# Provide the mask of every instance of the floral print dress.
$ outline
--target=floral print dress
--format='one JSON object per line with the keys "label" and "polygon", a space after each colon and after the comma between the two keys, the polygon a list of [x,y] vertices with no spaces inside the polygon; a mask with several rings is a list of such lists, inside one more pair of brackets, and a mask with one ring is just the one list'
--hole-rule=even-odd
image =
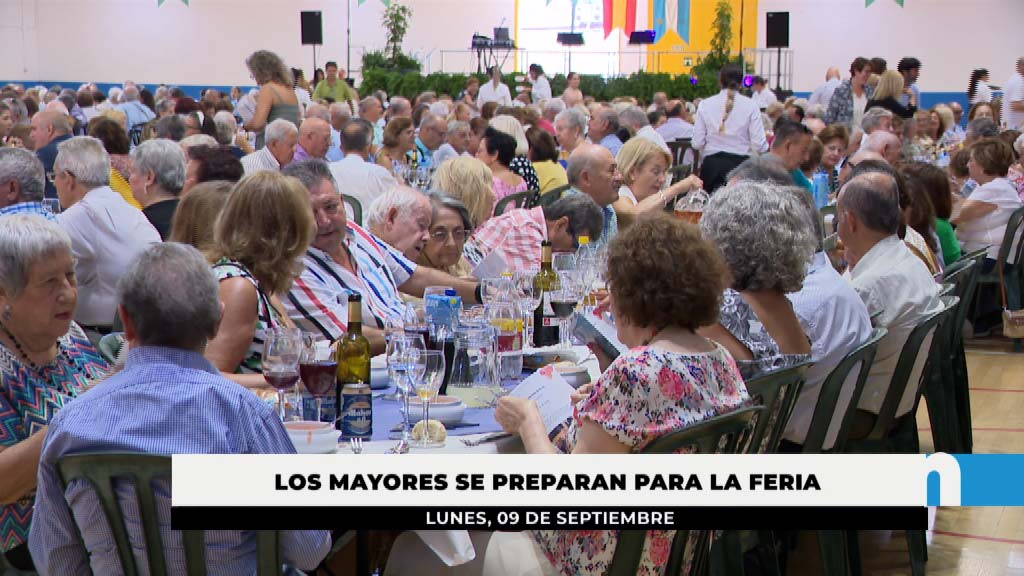
{"label": "floral print dress", "polygon": [[[738,368],[729,353],[716,342],[713,351],[701,354],[682,354],[645,346],[633,349],[617,358],[596,383],[590,396],[576,405],[568,433],[568,446],[573,447],[584,420],[595,422],[616,439],[636,452],[666,433],[693,425],[741,407],[748,401],[748,395]],[[532,535],[544,551],[551,564],[564,574],[605,574],[609,568],[617,544],[617,531],[533,531]],[[642,576],[655,576],[663,573],[675,531],[648,531],[638,572]]]}

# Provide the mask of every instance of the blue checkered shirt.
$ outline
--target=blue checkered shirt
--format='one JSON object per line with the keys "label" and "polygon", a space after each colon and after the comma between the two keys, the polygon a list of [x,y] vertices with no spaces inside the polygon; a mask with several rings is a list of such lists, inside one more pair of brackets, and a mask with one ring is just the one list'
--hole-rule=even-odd
{"label": "blue checkered shirt", "polygon": [[[195,352],[159,347],[143,347],[130,349],[125,369],[68,404],[51,420],[41,455],[34,517],[29,538],[30,550],[39,574],[88,574],[122,574],[115,543],[95,493],[80,480],[72,482],[66,491],[62,489],[56,462],[65,455],[89,452],[256,454],[295,453],[294,447],[274,411],[253,393],[222,377],[208,361]],[[206,531],[205,536],[208,574],[254,574],[256,565],[256,543],[253,531]],[[281,538],[283,561],[303,570],[313,570],[326,555],[332,542],[326,531],[282,531]],[[170,529],[170,487],[165,480],[154,484],[168,573],[185,574],[185,561],[181,533]],[[119,499],[138,564],[146,565],[139,514],[130,484],[117,483]],[[81,531],[82,543],[75,533]]]}
{"label": "blue checkered shirt", "polygon": [[43,217],[52,222],[57,223],[58,221],[55,215],[45,210],[41,202],[23,202],[0,208],[0,217],[16,214],[35,214]]}

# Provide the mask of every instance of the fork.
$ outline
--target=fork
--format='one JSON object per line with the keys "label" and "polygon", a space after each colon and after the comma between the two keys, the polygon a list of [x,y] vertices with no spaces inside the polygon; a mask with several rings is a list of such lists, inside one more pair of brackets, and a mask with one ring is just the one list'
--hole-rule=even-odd
{"label": "fork", "polygon": [[350,439],[350,447],[351,451],[355,454],[361,454],[363,447],[363,442],[362,438],[355,437]]}
{"label": "fork", "polygon": [[460,439],[463,444],[468,447],[474,447],[484,443],[495,441],[511,437],[512,434],[501,432],[493,433],[474,440]]}

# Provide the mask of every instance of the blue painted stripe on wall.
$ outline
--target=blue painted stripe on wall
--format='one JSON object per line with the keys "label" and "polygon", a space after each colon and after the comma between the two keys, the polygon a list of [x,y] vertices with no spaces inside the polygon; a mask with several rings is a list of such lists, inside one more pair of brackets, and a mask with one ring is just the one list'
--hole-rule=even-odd
{"label": "blue painted stripe on wall", "polygon": [[[20,84],[26,87],[33,87],[39,85],[48,87],[56,85],[76,90],[87,82],[79,81],[30,81],[8,80],[0,80],[0,86],[10,83],[16,84]],[[224,93],[229,93],[232,86],[220,85],[175,85],[184,91],[186,95],[195,99],[199,99],[202,91],[206,89],[214,89]],[[96,83],[98,88],[106,95],[112,87],[122,87],[122,83]],[[152,92],[159,84],[142,84]],[[256,87],[254,86],[240,86],[244,92]]]}
{"label": "blue painted stripe on wall", "polygon": [[[966,119],[966,114],[969,109],[968,99],[965,92],[922,92],[921,97],[921,102],[919,107],[930,108],[938,104],[943,103],[959,102],[964,110],[964,116]],[[808,98],[811,92],[795,92],[794,95],[801,98]]]}

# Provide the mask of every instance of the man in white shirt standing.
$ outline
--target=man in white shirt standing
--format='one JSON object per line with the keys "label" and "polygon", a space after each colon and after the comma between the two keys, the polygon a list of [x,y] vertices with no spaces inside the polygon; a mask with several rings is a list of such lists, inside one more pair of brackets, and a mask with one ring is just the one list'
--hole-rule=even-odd
{"label": "man in white shirt standing", "polygon": [[[866,305],[869,315],[878,314],[873,325],[888,329],[888,334],[881,340],[851,428],[851,438],[861,438],[869,432],[881,408],[906,339],[918,323],[940,310],[939,287],[922,261],[914,255],[897,235],[900,223],[899,193],[895,179],[887,174],[875,172],[856,175],[841,190],[838,201],[838,232],[845,246],[845,256],[849,263],[845,276]],[[931,340],[930,335],[923,343],[904,393],[894,416],[899,417],[911,412]]]}
{"label": "man in white shirt standing", "polygon": [[489,71],[491,80],[481,86],[479,92],[476,104],[480,107],[489,102],[497,102],[499,106],[512,106],[512,100],[508,86],[501,82],[501,69],[494,65]]}
{"label": "man in white shirt standing", "polygon": [[1020,57],[1016,63],[1016,71],[1003,86],[1003,98],[1001,118],[1005,129],[1015,129],[1019,130],[1024,122],[1024,57]]}
{"label": "man in white shirt standing", "polygon": [[826,111],[828,109],[832,96],[836,89],[841,83],[841,77],[839,69],[835,67],[830,67],[826,74],[826,80],[824,84],[818,86],[812,93],[808,101],[809,107],[819,103]]}
{"label": "man in white shirt standing", "polygon": [[76,258],[75,272],[79,287],[79,296],[75,319],[95,342],[102,335],[110,332],[118,302],[116,286],[131,261],[151,243],[161,242],[160,236],[142,212],[129,205],[121,196],[110,188],[110,158],[99,140],[85,136],[72,138],[60,144],[54,166],[54,182],[61,205],[66,208],[58,217],[58,221],[72,239],[72,255]]}
{"label": "man in white shirt standing", "polygon": [[719,94],[701,101],[697,111],[691,147],[704,152],[699,176],[704,183],[704,189],[711,192],[724,185],[729,172],[749,157],[751,152],[764,153],[768,148],[760,110],[752,100],[740,94],[738,90],[742,80],[742,73],[737,66],[726,66],[720,73],[719,83],[722,89]]}
{"label": "man in white shirt standing", "polygon": [[752,80],[752,91],[751,98],[760,110],[764,110],[770,104],[777,102],[777,98],[773,91],[767,87],[765,79],[760,76],[754,76]]}
{"label": "man in white shirt standing", "polygon": [[542,103],[540,102],[552,99],[552,93],[550,84],[541,66],[537,64],[531,64],[529,68],[529,78],[532,86],[531,91],[531,95],[533,103]]}
{"label": "man in white shirt standing", "polygon": [[373,128],[367,120],[356,119],[349,122],[341,132],[341,147],[344,152],[344,157],[341,161],[329,163],[330,170],[343,193],[355,197],[365,211],[376,198],[397,185],[396,181],[389,171],[373,162]]}

